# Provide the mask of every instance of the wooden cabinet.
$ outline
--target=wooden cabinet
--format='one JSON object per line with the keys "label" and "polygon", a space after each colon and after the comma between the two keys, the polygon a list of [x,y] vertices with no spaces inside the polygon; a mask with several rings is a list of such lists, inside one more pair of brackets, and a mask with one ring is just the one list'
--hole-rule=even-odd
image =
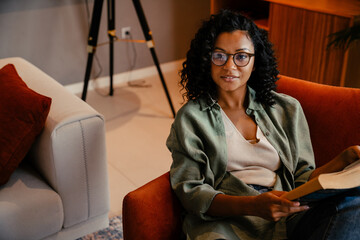
{"label": "wooden cabinet", "polygon": [[[269,39],[273,42],[278,62],[280,73],[289,76],[325,84],[341,86],[360,87],[360,43],[354,44],[346,51],[341,49],[327,48],[329,40],[328,36],[332,33],[345,29],[360,21],[360,0],[354,0],[269,0],[257,2],[265,2],[269,5],[260,5],[263,7],[260,12],[268,11],[267,20],[261,20],[265,25],[269,33]],[[221,8],[228,8],[243,11],[242,4],[247,4],[248,1],[235,0],[231,1],[212,0],[211,7],[212,14],[216,12]],[[256,12],[257,8],[247,7]],[[258,25],[262,28],[262,23]]]}
{"label": "wooden cabinet", "polygon": [[250,0],[252,1],[246,0],[211,0],[210,7],[211,14],[217,13],[219,10],[224,9],[230,9],[240,11],[252,19],[257,23],[257,25],[267,30],[268,26],[269,12],[269,2],[261,0]]}

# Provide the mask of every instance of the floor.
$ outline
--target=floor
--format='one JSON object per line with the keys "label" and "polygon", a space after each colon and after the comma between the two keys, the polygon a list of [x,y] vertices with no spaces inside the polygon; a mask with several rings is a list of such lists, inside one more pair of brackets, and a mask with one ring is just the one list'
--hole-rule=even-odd
{"label": "floor", "polygon": [[[119,84],[114,86],[114,96],[108,96],[107,89],[97,88],[93,91],[89,91],[87,97],[87,102],[100,113],[104,115],[106,122],[106,138],[110,192],[110,210],[109,217],[122,214],[122,200],[127,193],[141,186],[168,171],[171,164],[171,156],[165,144],[173,121],[173,117],[164,91],[158,74],[144,78],[130,81],[132,82]],[[172,70],[167,72],[163,72],[167,85],[175,110],[179,109],[183,101],[179,89],[178,82],[180,78],[178,74],[178,70]]]}

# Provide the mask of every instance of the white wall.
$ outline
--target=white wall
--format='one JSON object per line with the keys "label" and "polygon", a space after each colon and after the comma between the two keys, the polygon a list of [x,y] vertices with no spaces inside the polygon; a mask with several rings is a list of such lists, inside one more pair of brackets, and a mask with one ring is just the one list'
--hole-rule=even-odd
{"label": "white wall", "polygon": [[[36,65],[61,83],[66,85],[83,81],[87,58],[87,42],[90,17],[87,12],[92,13],[94,0],[0,0],[0,58],[19,56],[24,58]],[[184,58],[191,40],[202,21],[210,16],[210,0],[142,0],[141,2],[156,45],[155,49],[160,63],[170,62]],[[131,0],[115,0],[116,10],[116,25],[117,35],[120,36],[122,27],[130,26],[133,39],[144,39],[144,37]],[[127,72],[130,68],[130,61],[134,58],[133,45],[118,41],[115,45],[115,73]],[[97,56],[101,65],[94,61],[92,74],[91,78],[108,75],[108,61],[109,55],[108,44],[97,48]],[[135,46],[137,59],[135,69],[152,66],[153,62],[149,50],[145,44],[136,43]],[[104,1],[103,11],[99,34],[98,43],[107,42],[107,10],[106,1]]]}

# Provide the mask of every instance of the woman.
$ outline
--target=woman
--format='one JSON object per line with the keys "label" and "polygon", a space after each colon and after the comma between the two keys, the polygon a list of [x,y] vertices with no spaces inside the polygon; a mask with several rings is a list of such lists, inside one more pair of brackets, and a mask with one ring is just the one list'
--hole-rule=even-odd
{"label": "woman", "polygon": [[298,229],[293,230],[300,217],[293,217],[288,223],[291,232],[287,234],[286,217],[303,215],[310,207],[300,206],[300,202],[292,202],[280,197],[285,191],[289,191],[321,173],[337,171],[360,157],[360,146],[352,146],[328,164],[315,170],[314,159],[308,127],[302,108],[296,99],[274,92],[278,73],[276,62],[271,45],[268,41],[266,32],[260,29],[250,20],[239,14],[224,10],[219,15],[214,15],[201,27],[193,40],[181,73],[181,84],[186,91],[185,96],[188,101],[179,111],[172,126],[167,145],[172,153],[173,161],[170,172],[171,184],[185,210],[183,229],[188,239],[284,239],[293,232],[299,233]]}

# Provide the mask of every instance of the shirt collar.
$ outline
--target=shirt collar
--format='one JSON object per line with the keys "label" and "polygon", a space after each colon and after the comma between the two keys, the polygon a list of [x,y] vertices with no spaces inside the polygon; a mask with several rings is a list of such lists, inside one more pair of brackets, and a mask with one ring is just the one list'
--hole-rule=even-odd
{"label": "shirt collar", "polygon": [[200,110],[203,111],[205,111],[214,107],[220,109],[220,107],[216,100],[212,98],[210,94],[206,94],[201,96],[195,101],[198,101],[200,106]]}
{"label": "shirt collar", "polygon": [[[220,109],[220,106],[215,99],[212,98],[210,94],[207,94],[200,97],[197,99],[199,102],[201,111],[205,111],[212,108]],[[248,92],[249,104],[248,109],[255,110],[263,110],[263,108],[262,104],[256,101],[255,102],[256,92],[251,87],[247,86],[248,90]]]}
{"label": "shirt collar", "polygon": [[249,104],[248,109],[255,110],[263,110],[263,107],[261,103],[257,101],[255,101],[256,97],[256,92],[252,88],[248,86],[247,89],[248,87],[248,92]]}

